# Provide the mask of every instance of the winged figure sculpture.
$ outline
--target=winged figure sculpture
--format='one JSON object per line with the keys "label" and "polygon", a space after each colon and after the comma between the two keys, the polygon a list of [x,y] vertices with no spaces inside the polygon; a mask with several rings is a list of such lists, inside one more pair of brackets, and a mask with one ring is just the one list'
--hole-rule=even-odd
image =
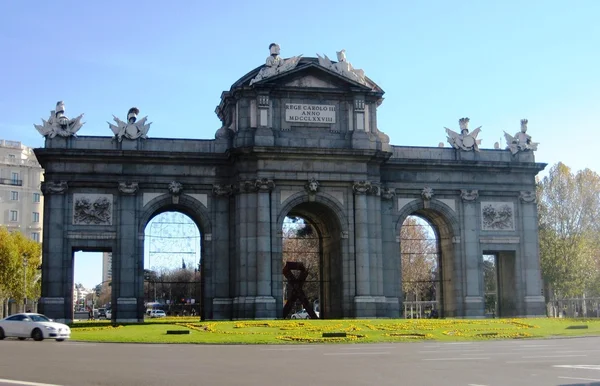
{"label": "winged figure sculpture", "polygon": [[461,118],[459,121],[461,132],[460,134],[450,129],[445,127],[448,143],[456,149],[467,151],[479,151],[479,145],[481,144],[481,140],[476,138],[481,131],[481,126],[477,128],[470,133],[468,129],[469,118]]}
{"label": "winged figure sculpture", "polygon": [[113,119],[117,125],[107,122],[114,134],[116,139],[120,142],[125,138],[132,140],[140,138],[146,139],[151,123],[152,122],[146,124],[147,116],[137,121],[137,116],[140,110],[134,107],[128,111],[128,122],[124,122],[117,117],[113,115]]}
{"label": "winged figure sculpture", "polygon": [[35,127],[42,136],[49,138],[53,138],[57,136],[64,137],[76,136],[77,131],[83,126],[84,122],[80,122],[84,114],[82,114],[70,120],[65,114],[65,107],[64,102],[60,101],[56,105],[56,109],[51,111],[49,119],[47,120],[42,119],[42,125],[38,125],[34,124]]}

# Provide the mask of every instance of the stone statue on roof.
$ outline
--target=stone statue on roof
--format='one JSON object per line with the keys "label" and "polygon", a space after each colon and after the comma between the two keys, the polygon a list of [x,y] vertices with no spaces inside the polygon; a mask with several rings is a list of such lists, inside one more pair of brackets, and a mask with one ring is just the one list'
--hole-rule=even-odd
{"label": "stone statue on roof", "polygon": [[139,108],[133,107],[129,109],[127,116],[127,122],[123,122],[113,114],[113,118],[117,125],[112,124],[108,122],[110,128],[115,135],[115,137],[120,143],[125,138],[132,140],[140,138],[146,139],[151,123],[146,123],[147,117],[142,118],[141,120],[137,121],[137,116],[139,113]]}
{"label": "stone statue on roof", "polygon": [[58,101],[56,104],[56,109],[51,111],[49,119],[47,121],[42,119],[43,125],[34,125],[40,134],[48,138],[53,138],[58,135],[58,136],[65,137],[76,136],[76,132],[83,126],[84,122],[81,122],[82,114],[73,119],[69,119],[65,114],[65,105],[63,101]]}
{"label": "stone statue on roof", "polygon": [[462,118],[459,120],[459,124],[461,132],[460,134],[448,128],[445,128],[448,136],[447,137],[448,143],[452,145],[456,149],[466,151],[479,151],[479,145],[481,144],[481,140],[476,138],[481,130],[481,126],[476,129],[470,133],[468,127],[470,119],[468,118]]}
{"label": "stone statue on roof", "polygon": [[364,85],[366,83],[364,71],[361,69],[354,69],[352,65],[347,61],[346,57],[345,48],[340,51],[336,51],[338,62],[334,64],[325,54],[322,58],[318,53],[317,56],[319,61],[319,65],[335,72],[354,81]]}
{"label": "stone statue on roof", "polygon": [[507,146],[506,149],[510,150],[513,155],[520,151],[536,151],[539,143],[531,141],[531,136],[526,133],[527,129],[528,119],[521,119],[521,130],[514,135],[514,137],[504,131],[505,138],[507,142]]}
{"label": "stone statue on roof", "polygon": [[258,74],[250,81],[250,85],[260,81],[290,70],[296,67],[302,55],[295,56],[288,59],[283,59],[279,56],[280,52],[280,46],[276,43],[272,43],[269,45],[270,55],[266,60],[265,66],[261,68]]}

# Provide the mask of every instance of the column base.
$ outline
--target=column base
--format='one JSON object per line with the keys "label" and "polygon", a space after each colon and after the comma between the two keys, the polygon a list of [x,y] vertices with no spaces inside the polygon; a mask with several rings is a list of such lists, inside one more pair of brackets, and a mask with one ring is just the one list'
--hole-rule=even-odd
{"label": "column base", "polygon": [[544,296],[524,296],[525,317],[546,317],[546,307],[545,300]]}
{"label": "column base", "polygon": [[276,319],[276,302],[274,297],[270,296],[249,296],[245,297],[237,297],[233,298],[233,308],[233,320],[254,319]]}
{"label": "column base", "polygon": [[484,301],[483,297],[479,296],[466,296],[464,299],[464,317],[471,318],[484,318]]}
{"label": "column base", "polygon": [[386,313],[386,298],[382,296],[357,296],[354,298],[355,318],[372,318],[383,317]]}
{"label": "column base", "polygon": [[213,309],[213,320],[229,320],[232,318],[233,302],[233,298],[214,298],[212,303]]}

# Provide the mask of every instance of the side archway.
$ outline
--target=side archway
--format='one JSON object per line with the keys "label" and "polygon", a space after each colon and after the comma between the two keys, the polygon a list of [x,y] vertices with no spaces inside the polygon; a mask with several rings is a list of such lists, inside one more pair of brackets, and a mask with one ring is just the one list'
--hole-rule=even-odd
{"label": "side archway", "polygon": [[[460,229],[459,222],[456,212],[443,202],[434,199],[429,201],[415,199],[400,209],[395,222],[395,233],[400,240],[401,229],[406,219],[410,216],[416,216],[424,220],[431,225],[435,234],[438,257],[437,265],[439,286],[438,296],[439,312],[440,316],[460,316],[462,304],[460,300],[462,291],[461,282],[462,263],[457,246],[457,240],[460,240]],[[397,277],[402,278],[402,264],[401,245],[397,249],[398,257],[395,266],[398,271]],[[403,286],[400,278],[400,286]]]}
{"label": "side archway", "polygon": [[[138,249],[140,253],[138,257],[136,277],[138,277],[138,284],[137,288],[138,294],[144,294],[144,275],[145,269],[144,265],[145,249],[145,232],[146,228],[153,218],[165,212],[177,212],[185,215],[191,219],[198,229],[200,233],[200,263],[198,267],[194,267],[199,271],[199,283],[201,296],[200,301],[200,316],[203,320],[211,315],[212,307],[212,279],[208,273],[212,272],[211,267],[213,263],[211,242],[212,238],[212,225],[207,207],[198,200],[193,197],[184,194],[178,197],[174,201],[173,196],[166,194],[155,198],[145,205],[141,214],[139,217],[137,226],[138,232]],[[194,277],[196,276],[196,271],[193,271]]]}

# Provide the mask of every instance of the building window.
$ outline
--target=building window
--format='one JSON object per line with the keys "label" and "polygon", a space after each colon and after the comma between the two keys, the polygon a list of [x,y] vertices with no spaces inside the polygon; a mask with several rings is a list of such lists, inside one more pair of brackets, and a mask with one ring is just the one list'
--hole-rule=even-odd
{"label": "building window", "polygon": [[34,241],[39,242],[40,240],[40,233],[38,232],[35,232],[31,233],[31,239]]}
{"label": "building window", "polygon": [[14,222],[18,221],[18,211],[14,210],[10,210],[10,221]]}
{"label": "building window", "polygon": [[16,158],[15,154],[9,154],[9,160],[13,161],[13,160],[17,159]]}
{"label": "building window", "polygon": [[40,201],[40,193],[33,193],[33,202],[35,203],[39,203]]}
{"label": "building window", "polygon": [[12,184],[15,185],[19,185],[19,173],[17,172],[12,172],[11,176]]}
{"label": "building window", "polygon": [[18,201],[19,199],[19,192],[17,191],[11,191],[10,199],[13,201]]}
{"label": "building window", "polygon": [[39,223],[39,212],[33,212],[33,222],[38,223]]}

